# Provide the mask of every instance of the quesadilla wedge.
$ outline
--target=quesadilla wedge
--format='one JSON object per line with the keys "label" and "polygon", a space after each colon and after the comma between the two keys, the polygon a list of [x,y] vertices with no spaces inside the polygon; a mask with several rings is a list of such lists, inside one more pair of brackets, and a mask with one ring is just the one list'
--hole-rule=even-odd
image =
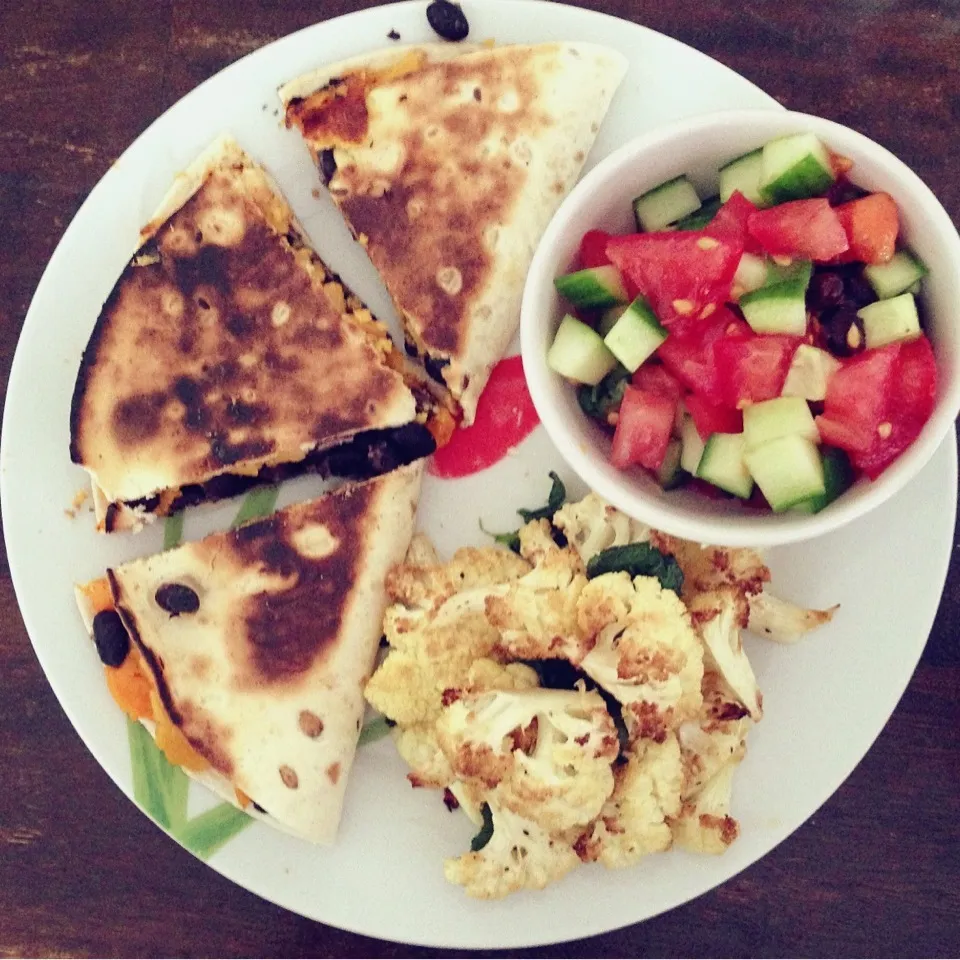
{"label": "quesadilla wedge", "polygon": [[249,486],[311,471],[363,480],[433,452],[443,412],[379,322],[311,250],[288,205],[264,171],[226,137],[213,144],[180,176],[141,236],[141,244],[104,305],[81,361],[71,409],[71,459],[91,473],[98,528],[108,531],[131,528],[199,502],[233,496]]}
{"label": "quesadilla wedge", "polygon": [[467,425],[473,421],[477,402],[494,364],[500,359],[517,330],[522,289],[536,244],[560,203],[576,181],[627,64],[616,51],[585,43],[547,43],[533,46],[476,47],[457,43],[390,49],[329,66],[288,83],[280,91],[287,126],[299,128],[314,156],[322,178],[353,232],[380,273],[403,321],[409,353],[419,356],[429,374],[450,393]]}
{"label": "quesadilla wedge", "polygon": [[320,844],[334,840],[364,710],[363,687],[372,671],[382,629],[386,574],[403,558],[411,538],[423,464],[412,464],[370,481],[346,485],[318,499],[289,507],[267,518],[108,570],[106,578],[78,586],[76,595],[85,624],[94,637],[112,695],[125,712],[146,726],[169,760],[231,802],[293,834]]}

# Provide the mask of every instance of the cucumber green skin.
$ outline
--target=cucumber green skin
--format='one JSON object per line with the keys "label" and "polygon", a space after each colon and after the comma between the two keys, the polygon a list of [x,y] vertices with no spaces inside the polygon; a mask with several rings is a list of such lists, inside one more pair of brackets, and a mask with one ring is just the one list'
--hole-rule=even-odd
{"label": "cucumber green skin", "polygon": [[687,474],[680,466],[681,454],[681,444],[679,440],[673,439],[668,444],[664,459],[658,474],[658,481],[664,490],[672,489],[680,485],[685,481]]}
{"label": "cucumber green skin", "polygon": [[[720,168],[720,196],[723,201],[727,200],[735,190],[739,190],[745,197],[759,207],[769,206],[772,201],[760,183],[761,162],[763,149],[762,147],[729,161]],[[743,169],[748,171],[745,182]]]}
{"label": "cucumber green skin", "polygon": [[734,447],[734,441],[726,439],[739,436],[742,450],[742,435],[730,434],[712,434],[707,441],[696,472],[696,476],[727,492],[744,499],[749,498],[753,490],[754,481],[744,466],[740,477],[726,476],[715,471],[715,461],[719,458],[725,458],[733,451],[726,449]]}
{"label": "cucumber green skin", "polygon": [[741,296],[739,304],[750,326],[758,333],[780,333],[801,336],[805,334],[807,326],[805,296],[812,272],[812,261],[799,261],[783,269],[772,263],[768,268],[768,283],[759,289]]}
{"label": "cucumber green skin", "polygon": [[677,230],[699,230],[706,226],[713,220],[722,204],[719,195],[703,201],[700,209],[676,221],[674,225]]}
{"label": "cucumber green skin", "polygon": [[598,272],[609,270],[615,272],[616,268],[599,267],[586,269],[556,277],[554,283],[557,292],[574,306],[583,310],[603,309],[627,302],[622,283],[617,273],[619,289],[612,289],[602,278],[602,273],[599,277]]}
{"label": "cucumber green skin", "polygon": [[604,337],[604,342],[620,363],[633,373],[648,358],[667,337],[668,332],[659,322],[646,299],[639,295],[630,305]]}
{"label": "cucumber green skin", "polygon": [[928,268],[914,255],[907,251],[898,251],[888,264],[867,265],[864,269],[864,275],[880,299],[892,298],[904,292],[914,292],[910,289],[929,273]]}
{"label": "cucumber green skin", "polygon": [[863,322],[867,349],[879,348],[888,344],[914,339],[921,335],[921,330],[914,295],[910,293],[902,293],[895,297],[877,301],[860,309],[856,312]]}
{"label": "cucumber green skin", "polygon": [[566,315],[559,326],[553,342],[547,353],[547,363],[553,371],[566,378],[583,384],[596,385],[616,366],[616,360],[597,333],[590,327],[571,315]]}
{"label": "cucumber green skin", "polygon": [[[802,502],[821,495],[825,489],[821,456],[815,444],[797,434],[790,434],[767,442],[745,454],[746,466],[753,476],[774,512],[782,512]],[[804,458],[807,462],[798,466],[815,465],[816,478],[803,476],[797,469],[796,456]],[[812,482],[805,485],[807,478]]]}
{"label": "cucumber green skin", "polygon": [[814,514],[822,510],[849,489],[855,481],[855,472],[847,454],[839,449],[826,447],[821,449],[824,472],[825,489],[823,493],[800,502],[792,507],[799,512]]}
{"label": "cucumber green skin", "polygon": [[820,196],[826,192],[834,182],[834,176],[826,171],[814,157],[808,155],[772,182],[763,184],[762,189],[774,204]]}
{"label": "cucumber green skin", "polygon": [[[692,185],[685,175],[680,175],[637,197],[632,202],[638,232],[652,232],[661,230],[682,217],[692,215],[700,209],[700,201]],[[677,210],[676,195],[687,194],[686,202],[680,204]],[[675,214],[665,219],[660,211],[663,206],[668,205],[668,211]],[[673,211],[669,211],[670,206],[674,207]]]}

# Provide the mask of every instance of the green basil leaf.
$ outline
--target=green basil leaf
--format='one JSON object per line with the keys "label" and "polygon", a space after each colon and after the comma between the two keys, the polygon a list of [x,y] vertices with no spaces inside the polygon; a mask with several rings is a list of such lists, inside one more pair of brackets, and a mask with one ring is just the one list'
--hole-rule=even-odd
{"label": "green basil leaf", "polygon": [[484,848],[492,837],[494,828],[491,809],[487,803],[483,803],[481,807],[481,813],[483,820],[482,826],[471,842],[471,851],[476,852]]}
{"label": "green basil leaf", "polygon": [[556,473],[552,471],[548,474],[552,481],[552,485],[546,506],[532,510],[521,508],[517,511],[524,523],[542,519],[552,519],[554,513],[562,507],[566,501],[566,493],[565,486]]}
{"label": "green basil leaf", "polygon": [[587,564],[587,577],[591,579],[606,573],[625,571],[632,577],[641,576],[654,576],[659,580],[663,588],[672,590],[680,595],[683,584],[683,573],[675,558],[658,550],[648,543],[634,543],[628,545],[612,547],[602,551],[590,559]]}

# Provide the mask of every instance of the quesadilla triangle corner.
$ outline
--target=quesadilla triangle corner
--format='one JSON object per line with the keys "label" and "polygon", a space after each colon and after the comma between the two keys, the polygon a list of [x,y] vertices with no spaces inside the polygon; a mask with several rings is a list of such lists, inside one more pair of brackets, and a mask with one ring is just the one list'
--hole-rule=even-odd
{"label": "quesadilla triangle corner", "polygon": [[626,58],[616,51],[588,43],[563,42],[495,47],[443,44],[391,49],[335,64],[293,80],[279,90],[287,126],[299,128],[339,209],[381,275],[403,321],[409,349],[452,397],[469,426],[490,372],[516,334],[523,287],[533,253],[548,222],[577,179],[627,67]]}
{"label": "quesadilla triangle corner", "polygon": [[144,724],[169,759],[237,807],[290,833],[321,845],[334,842],[364,711],[363,688],[374,666],[386,604],[385,579],[389,569],[401,561],[411,540],[423,468],[422,461],[368,481],[345,485],[315,500],[297,504],[250,524],[113,568],[106,577],[77,587],[76,595],[83,619],[105,661],[111,627],[119,629],[117,617],[132,642],[118,666],[104,666],[109,692],[126,713]]}
{"label": "quesadilla triangle corner", "polygon": [[236,495],[258,483],[274,483],[305,471],[362,480],[431,453],[453,416],[439,405],[427,385],[368,309],[315,254],[288,204],[265,171],[229,138],[220,138],[180,175],[141,235],[141,243],[104,304],[81,361],[71,407],[71,459],[90,473],[99,530],[127,530],[194,504]]}

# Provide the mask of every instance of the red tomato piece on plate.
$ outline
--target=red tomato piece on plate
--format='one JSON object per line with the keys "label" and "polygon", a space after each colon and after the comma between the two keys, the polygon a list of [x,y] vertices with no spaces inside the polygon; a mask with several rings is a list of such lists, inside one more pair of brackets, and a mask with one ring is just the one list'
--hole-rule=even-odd
{"label": "red tomato piece on plate", "polygon": [[686,388],[717,404],[724,404],[724,392],[716,355],[717,344],[726,339],[734,339],[752,336],[752,332],[746,323],[737,317],[727,308],[721,307],[705,320],[693,318],[678,321],[672,325],[668,336],[657,349],[657,355],[667,369]]}
{"label": "red tomato piece on plate", "polygon": [[676,417],[678,400],[659,392],[628,385],[624,392],[612,445],[611,461],[618,469],[637,464],[655,471],[661,467]]}
{"label": "red tomato piece on plate", "polygon": [[601,230],[590,230],[585,233],[581,241],[578,258],[581,269],[593,268],[610,264],[611,262],[606,252],[607,245],[613,235]]}
{"label": "red tomato piece on plate", "polygon": [[741,411],[732,407],[713,403],[704,397],[695,393],[691,393],[684,400],[685,407],[691,415],[700,437],[705,441],[714,433],[740,433],[743,429],[743,417]]}
{"label": "red tomato piece on plate", "polygon": [[[888,385],[883,413],[872,446],[863,453],[855,453],[852,458],[855,466],[874,479],[902,453],[906,450],[917,437],[933,412],[937,389],[937,368],[930,343],[925,335],[913,341],[902,343]],[[883,424],[889,424],[889,430]]]}
{"label": "red tomato piece on plate", "polygon": [[759,209],[739,191],[735,191],[731,196],[720,208],[715,216],[704,229],[704,233],[722,239],[728,240],[740,246],[745,250],[752,253],[759,252],[760,248],[755,239],[749,234],[748,227],[749,217]]}
{"label": "red tomato piece on plate", "polygon": [[807,200],[791,201],[750,214],[748,228],[752,236],[768,254],[795,257],[828,262],[846,252],[849,246],[846,232],[836,211],[825,197]]}
{"label": "red tomato piece on plate", "polygon": [[901,347],[899,343],[867,351],[847,362],[829,378],[822,416],[815,418],[823,442],[855,454],[869,451],[878,436],[878,428],[883,420],[890,383]]}
{"label": "red tomato piece on plate", "polygon": [[607,244],[607,254],[628,280],[628,287],[638,290],[647,297],[661,322],[667,324],[681,317],[699,316],[705,308],[713,307],[729,299],[731,282],[743,251],[742,244],[712,236],[702,231],[673,231],[615,237]]}
{"label": "red tomato piece on plate", "polygon": [[648,362],[641,365],[633,374],[631,380],[632,384],[637,387],[659,393],[678,399],[682,392],[682,387],[675,377],[661,364]]}
{"label": "red tomato piece on plate", "polygon": [[891,261],[896,249],[896,241],[899,231],[899,217],[895,201],[887,193],[875,193],[844,203],[834,208],[847,235],[849,247],[841,259],[845,261],[861,261],[868,264],[882,264]]}
{"label": "red tomato piece on plate", "polygon": [[726,338],[716,345],[717,363],[722,381],[724,401],[727,406],[742,410],[745,406],[774,398],[780,395],[794,352],[802,339],[783,335],[761,335],[748,337]]}

